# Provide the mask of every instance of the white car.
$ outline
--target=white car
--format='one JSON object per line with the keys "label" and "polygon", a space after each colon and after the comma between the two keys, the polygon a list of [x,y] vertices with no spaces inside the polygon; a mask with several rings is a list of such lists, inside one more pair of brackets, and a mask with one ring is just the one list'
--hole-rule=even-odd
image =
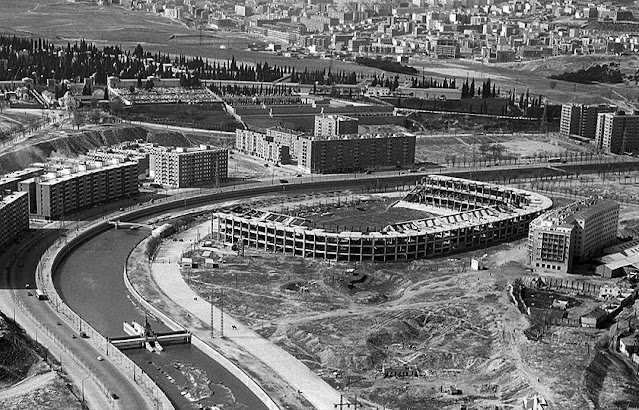
{"label": "white car", "polygon": [[97,359],[98,361],[102,361],[105,359],[101,356],[98,356]]}

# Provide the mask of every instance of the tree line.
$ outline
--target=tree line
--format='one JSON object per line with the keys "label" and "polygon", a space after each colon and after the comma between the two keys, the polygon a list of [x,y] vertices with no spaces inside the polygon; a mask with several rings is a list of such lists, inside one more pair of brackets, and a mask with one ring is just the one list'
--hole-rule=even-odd
{"label": "tree line", "polygon": [[180,82],[185,86],[199,86],[199,80],[226,80],[260,82],[271,82],[290,75],[291,81],[305,84],[357,84],[357,76],[355,72],[347,73],[343,71],[334,74],[330,69],[296,71],[294,67],[271,65],[267,62],[259,62],[253,65],[239,63],[233,58],[224,62],[212,61],[199,57],[173,56],[160,52],[152,53],[144,50],[141,45],[137,45],[134,50],[124,50],[119,46],[106,46],[100,49],[95,45],[82,40],[74,43],[67,42],[66,46],[55,45],[44,39],[31,39],[14,36],[0,36],[0,81],[20,80],[26,77],[31,78],[38,84],[45,84],[47,79],[81,81],[94,75],[96,84],[105,84],[108,76],[114,76],[124,79],[137,79],[144,80],[151,75],[161,78],[180,78]]}
{"label": "tree line", "polygon": [[592,84],[597,82],[602,83],[610,83],[614,84],[624,82],[623,75],[618,67],[617,63],[612,62],[608,65],[594,65],[586,69],[581,69],[571,72],[565,72],[561,74],[551,75],[549,78],[554,79],[583,84]]}
{"label": "tree line", "polygon": [[418,70],[413,67],[405,65],[395,61],[379,58],[360,57],[356,57],[355,61],[357,64],[380,69],[385,71],[394,72],[396,73],[413,75],[418,73]]}
{"label": "tree line", "polygon": [[490,79],[483,81],[481,86],[476,86],[474,77],[471,82],[467,78],[462,85],[461,94],[461,98],[464,99],[479,97],[483,99],[492,98],[497,97],[500,93],[500,89],[497,91],[495,86]]}

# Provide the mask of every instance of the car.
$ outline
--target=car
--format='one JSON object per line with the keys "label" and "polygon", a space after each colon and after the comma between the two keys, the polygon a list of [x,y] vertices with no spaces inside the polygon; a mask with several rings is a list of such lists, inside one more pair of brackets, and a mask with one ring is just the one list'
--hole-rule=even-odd
{"label": "car", "polygon": [[297,174],[296,177],[302,177],[302,175],[301,174]]}
{"label": "car", "polygon": [[99,361],[103,361],[105,359],[101,356],[97,356],[97,360]]}
{"label": "car", "polygon": [[289,183],[289,181],[285,179],[280,179],[280,183],[285,184],[285,183]]}
{"label": "car", "polygon": [[33,293],[32,292],[28,292],[28,296],[33,296]]}
{"label": "car", "polygon": [[86,332],[80,332],[80,337],[84,339],[90,338],[89,337]]}
{"label": "car", "polygon": [[115,393],[111,393],[111,397],[115,400],[118,400],[119,398],[119,396]]}
{"label": "car", "polygon": [[367,175],[369,175],[373,173],[373,171],[368,170],[364,173]]}

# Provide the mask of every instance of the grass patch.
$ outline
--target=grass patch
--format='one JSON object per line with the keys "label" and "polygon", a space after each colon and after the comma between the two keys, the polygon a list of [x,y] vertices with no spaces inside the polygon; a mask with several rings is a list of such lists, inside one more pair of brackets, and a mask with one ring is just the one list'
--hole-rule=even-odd
{"label": "grass patch", "polygon": [[237,128],[242,128],[241,124],[237,122],[234,118],[227,114],[222,105],[223,104],[154,104],[136,105],[124,109],[121,115],[125,120],[151,122],[161,124],[191,128],[226,131],[233,131]]}

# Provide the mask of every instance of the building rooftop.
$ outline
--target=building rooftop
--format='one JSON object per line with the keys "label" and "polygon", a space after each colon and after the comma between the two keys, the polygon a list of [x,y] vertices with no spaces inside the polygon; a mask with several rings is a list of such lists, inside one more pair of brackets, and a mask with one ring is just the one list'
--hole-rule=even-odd
{"label": "building rooftop", "polygon": [[170,153],[174,153],[180,155],[192,154],[204,152],[216,152],[225,151],[227,148],[214,147],[206,145],[201,145],[198,147],[155,147],[156,151]]}
{"label": "building rooftop", "polygon": [[347,134],[328,136],[321,136],[303,135],[299,137],[302,139],[308,139],[314,141],[325,141],[329,140],[333,141],[344,140],[371,139],[382,139],[391,138],[410,137],[414,135],[407,133],[399,134],[395,133],[383,134],[367,134]]}
{"label": "building rooftop", "polygon": [[24,176],[31,175],[32,173],[39,172],[43,171],[43,168],[39,167],[28,167],[23,169],[6,174],[0,176],[0,185],[11,182],[16,182],[20,180],[24,179]]}
{"label": "building rooftop", "polygon": [[608,207],[616,204],[616,202],[599,197],[590,197],[580,201],[574,202],[565,206],[551,210],[535,219],[532,223],[537,226],[556,227],[570,228],[575,219],[585,219]]}
{"label": "building rooftop", "polygon": [[23,196],[27,195],[27,193],[25,192],[12,192],[11,194],[1,195],[0,198],[0,208],[2,208],[7,205],[13,202],[17,199]]}
{"label": "building rooftop", "polygon": [[91,167],[89,168],[81,166],[73,167],[69,167],[57,170],[56,172],[48,172],[40,177],[40,185],[53,185],[64,181],[73,179],[81,176],[117,168],[124,166],[135,165],[137,168],[137,162],[128,161],[127,162],[107,163],[93,162]]}

